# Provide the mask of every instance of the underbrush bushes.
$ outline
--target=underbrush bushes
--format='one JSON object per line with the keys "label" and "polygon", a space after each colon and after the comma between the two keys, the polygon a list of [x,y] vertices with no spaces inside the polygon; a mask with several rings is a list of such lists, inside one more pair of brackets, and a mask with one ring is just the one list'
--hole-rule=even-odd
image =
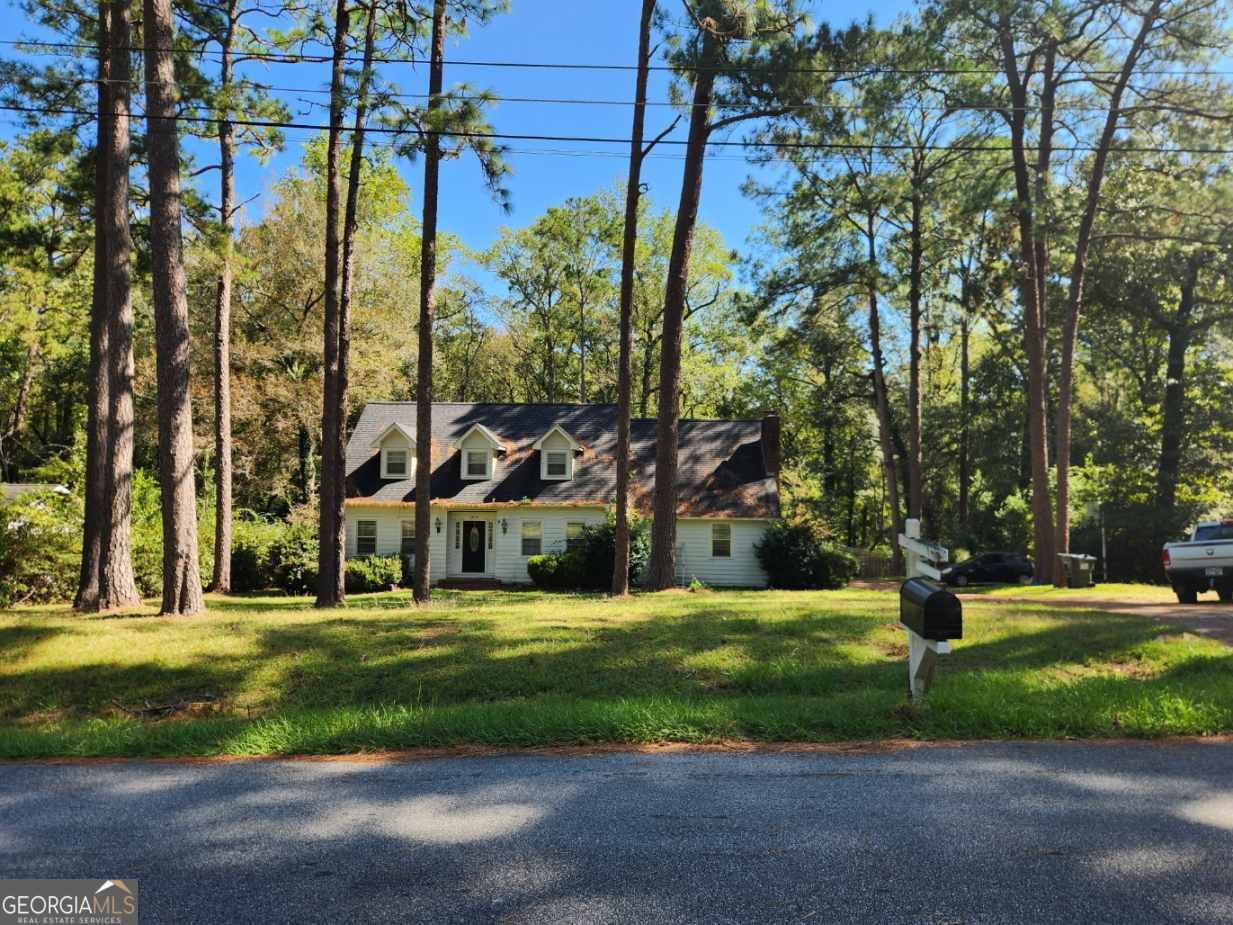
{"label": "underbrush bushes", "polygon": [[292,595],[314,594],[317,589],[319,569],[319,551],[317,530],[307,525],[280,524],[280,533],[270,546],[265,587],[276,587]]}
{"label": "underbrush bushes", "polygon": [[[70,601],[75,597],[80,571],[84,503],[77,485],[29,491],[13,499],[0,499],[0,607]],[[236,591],[257,591],[276,587],[290,594],[307,594],[316,592],[318,562],[316,525],[301,511],[289,521],[240,510],[233,525],[232,588]],[[159,489],[155,478],[138,468],[133,473],[131,519],[131,556],[136,586],[142,597],[158,597],[162,584],[162,531]],[[212,572],[213,536],[213,511],[207,498],[199,506],[199,538],[201,578],[207,582]],[[353,580],[348,572],[348,585],[379,583],[382,589],[399,582],[402,567],[395,556],[392,563],[365,570]]]}
{"label": "underbrush bushes", "polygon": [[[550,590],[608,590],[612,585],[615,549],[615,521],[610,518],[606,523],[586,526],[571,549],[531,557],[527,563],[529,577],[537,587]],[[630,541],[630,585],[638,584],[644,573],[650,552],[649,521],[636,517],[631,520]]]}
{"label": "underbrush bushes", "polygon": [[365,593],[391,590],[401,584],[403,579],[403,566],[401,557],[395,556],[370,556],[358,559],[349,559],[346,564],[345,581],[345,589],[348,594]]}
{"label": "underbrush bushes", "polygon": [[772,588],[793,590],[814,589],[839,589],[845,587],[859,573],[859,564],[856,558],[845,550],[830,544],[810,524],[779,521],[770,526],[755,547],[755,552]]}
{"label": "underbrush bushes", "polygon": [[76,591],[80,568],[82,501],[71,493],[40,489],[9,500],[0,499],[0,608],[25,603],[45,603],[72,599]]}

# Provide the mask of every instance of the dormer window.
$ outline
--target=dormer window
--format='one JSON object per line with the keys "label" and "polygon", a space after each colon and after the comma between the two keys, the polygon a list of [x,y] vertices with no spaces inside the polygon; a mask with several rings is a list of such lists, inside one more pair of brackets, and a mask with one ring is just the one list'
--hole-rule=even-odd
{"label": "dormer window", "polygon": [[414,475],[415,460],[414,456],[415,438],[414,431],[401,423],[392,423],[383,429],[370,446],[379,451],[380,463],[380,475],[381,479],[401,480],[410,478]]}
{"label": "dormer window", "polygon": [[462,479],[468,481],[481,481],[493,478],[495,469],[495,459],[506,452],[505,446],[492,431],[480,424],[475,424],[462,435],[457,444],[460,452],[460,474]]}
{"label": "dormer window", "polygon": [[558,425],[554,425],[549,431],[533,444],[533,449],[539,450],[541,463],[541,479],[547,481],[560,481],[569,480],[574,477],[576,457],[583,447],[571,435]]}

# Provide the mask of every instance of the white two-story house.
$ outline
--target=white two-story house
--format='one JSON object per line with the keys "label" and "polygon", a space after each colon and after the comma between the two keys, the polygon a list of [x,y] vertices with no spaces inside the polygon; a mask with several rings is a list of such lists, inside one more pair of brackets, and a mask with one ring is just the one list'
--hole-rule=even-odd
{"label": "white two-story house", "polygon": [[[564,550],[586,525],[604,522],[607,508],[615,503],[616,407],[611,405],[433,403],[431,449],[430,548],[432,581],[491,581],[506,584],[528,584],[527,560],[535,554]],[[758,587],[767,585],[753,548],[767,526],[778,517],[779,418],[771,416],[761,420],[681,420],[679,448],[678,577],[684,583],[695,578],[714,586]],[[372,402],[365,407],[347,445],[347,556],[412,554],[414,547],[416,404],[404,402]],[[648,515],[654,482],[655,421],[635,419],[632,424],[632,505]]]}

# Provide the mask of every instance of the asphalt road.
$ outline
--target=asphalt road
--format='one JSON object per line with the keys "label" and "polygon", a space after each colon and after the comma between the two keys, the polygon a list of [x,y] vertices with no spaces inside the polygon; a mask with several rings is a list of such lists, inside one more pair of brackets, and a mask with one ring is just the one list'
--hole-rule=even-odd
{"label": "asphalt road", "polygon": [[615,754],[586,757],[524,756],[377,762],[281,762],[0,765],[0,876],[138,878],[144,923],[351,922],[963,922],[1233,922],[1233,743],[1216,744],[998,744],[910,749],[880,754]]}

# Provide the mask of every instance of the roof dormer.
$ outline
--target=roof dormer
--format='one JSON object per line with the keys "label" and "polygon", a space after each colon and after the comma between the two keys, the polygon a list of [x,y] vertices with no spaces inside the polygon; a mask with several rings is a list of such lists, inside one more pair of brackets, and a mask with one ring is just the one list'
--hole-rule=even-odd
{"label": "roof dormer", "polygon": [[540,452],[541,479],[547,481],[564,481],[574,478],[576,455],[582,451],[582,445],[559,425],[555,425],[531,446]]}
{"label": "roof dormer", "polygon": [[401,423],[394,422],[385,427],[371,444],[371,448],[380,451],[380,475],[381,479],[399,480],[413,478],[415,466],[415,432]]}
{"label": "roof dormer", "polygon": [[493,432],[481,424],[476,424],[471,426],[457,442],[460,453],[461,478],[466,481],[481,481],[490,479],[494,476],[496,458],[506,454],[506,447]]}

